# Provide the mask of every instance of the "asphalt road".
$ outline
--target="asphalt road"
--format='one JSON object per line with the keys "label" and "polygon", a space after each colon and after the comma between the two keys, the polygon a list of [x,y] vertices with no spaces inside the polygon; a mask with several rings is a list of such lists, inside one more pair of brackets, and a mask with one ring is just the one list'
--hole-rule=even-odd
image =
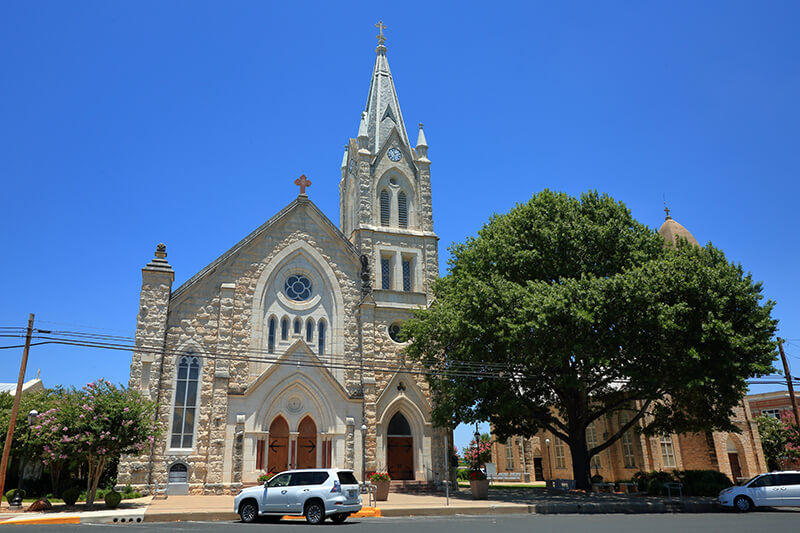
{"label": "asphalt road", "polygon": [[278,524],[245,524],[234,522],[194,522],[117,525],[4,525],[3,530],[25,529],[26,533],[64,531],[86,531],[90,533],[118,532],[126,529],[146,533],[199,532],[231,532],[242,533],[269,532],[287,533],[312,530],[316,532],[360,533],[377,530],[381,533],[405,533],[412,530],[416,533],[490,533],[497,530],[506,533],[554,533],[559,532],[616,533],[624,532],[669,533],[720,532],[729,533],[763,531],[786,533],[797,531],[800,517],[797,512],[764,511],[745,514],[728,513],[712,514],[677,514],[625,515],[617,514],[595,515],[547,515],[465,516],[405,518],[351,519],[341,525],[334,525],[328,522],[321,526],[312,526],[300,521],[283,522]]}

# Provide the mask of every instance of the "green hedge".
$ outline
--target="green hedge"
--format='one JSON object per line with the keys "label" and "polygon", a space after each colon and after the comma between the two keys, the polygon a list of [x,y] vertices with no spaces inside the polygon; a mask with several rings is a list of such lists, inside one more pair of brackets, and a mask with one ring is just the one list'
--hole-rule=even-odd
{"label": "green hedge", "polygon": [[639,491],[645,491],[650,495],[666,495],[667,491],[664,485],[669,482],[678,482],[683,484],[682,492],[686,496],[717,496],[720,491],[733,485],[730,479],[724,474],[714,470],[686,470],[682,471],[667,472],[663,471],[638,472],[632,477],[632,482],[637,483]]}

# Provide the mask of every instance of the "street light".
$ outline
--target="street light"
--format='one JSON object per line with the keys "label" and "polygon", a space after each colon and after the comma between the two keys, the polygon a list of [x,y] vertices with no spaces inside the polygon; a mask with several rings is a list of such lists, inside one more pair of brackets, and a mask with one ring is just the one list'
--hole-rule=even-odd
{"label": "street light", "polygon": [[549,438],[546,438],[545,441],[548,460],[548,466],[549,476],[551,483],[553,478],[552,473],[552,467],[550,455],[550,442],[551,442]]}
{"label": "street light", "polygon": [[31,429],[35,422],[39,414],[37,410],[32,410],[27,414],[28,427],[23,454],[20,461],[20,464],[17,489],[13,498],[9,504],[11,508],[20,508],[22,504],[22,497],[21,486],[24,473],[24,465],[28,450],[28,446]]}
{"label": "street light", "polygon": [[365,475],[365,457],[366,453],[365,446],[365,440],[367,428],[366,424],[362,424],[360,428],[362,436],[362,482],[366,482]]}
{"label": "street light", "polygon": [[475,443],[475,451],[474,462],[475,460],[474,468],[479,471],[480,466],[479,455],[479,451],[480,433],[478,428],[478,424],[476,421],[476,427],[474,435]]}

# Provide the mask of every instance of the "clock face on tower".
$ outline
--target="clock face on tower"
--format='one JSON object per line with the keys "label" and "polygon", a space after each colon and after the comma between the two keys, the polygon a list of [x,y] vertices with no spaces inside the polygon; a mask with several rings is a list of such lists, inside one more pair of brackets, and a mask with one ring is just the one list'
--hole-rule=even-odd
{"label": "clock face on tower", "polygon": [[401,160],[402,156],[402,155],[401,151],[397,148],[392,148],[387,151],[388,156],[392,161],[396,162]]}

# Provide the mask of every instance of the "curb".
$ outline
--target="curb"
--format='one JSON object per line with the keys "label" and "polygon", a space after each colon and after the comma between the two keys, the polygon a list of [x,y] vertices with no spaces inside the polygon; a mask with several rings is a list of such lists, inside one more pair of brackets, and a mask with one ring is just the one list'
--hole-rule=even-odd
{"label": "curb", "polygon": [[528,505],[506,505],[502,506],[476,507],[471,508],[465,507],[416,508],[416,509],[403,508],[395,509],[380,509],[380,516],[387,517],[440,516],[471,515],[492,515],[521,514],[532,513],[532,506]]}
{"label": "curb", "polygon": [[45,517],[26,517],[12,518],[0,522],[0,525],[9,524],[18,524],[16,525],[25,524],[35,525],[58,524],[80,524],[81,522],[80,516],[75,515],[73,516]]}

